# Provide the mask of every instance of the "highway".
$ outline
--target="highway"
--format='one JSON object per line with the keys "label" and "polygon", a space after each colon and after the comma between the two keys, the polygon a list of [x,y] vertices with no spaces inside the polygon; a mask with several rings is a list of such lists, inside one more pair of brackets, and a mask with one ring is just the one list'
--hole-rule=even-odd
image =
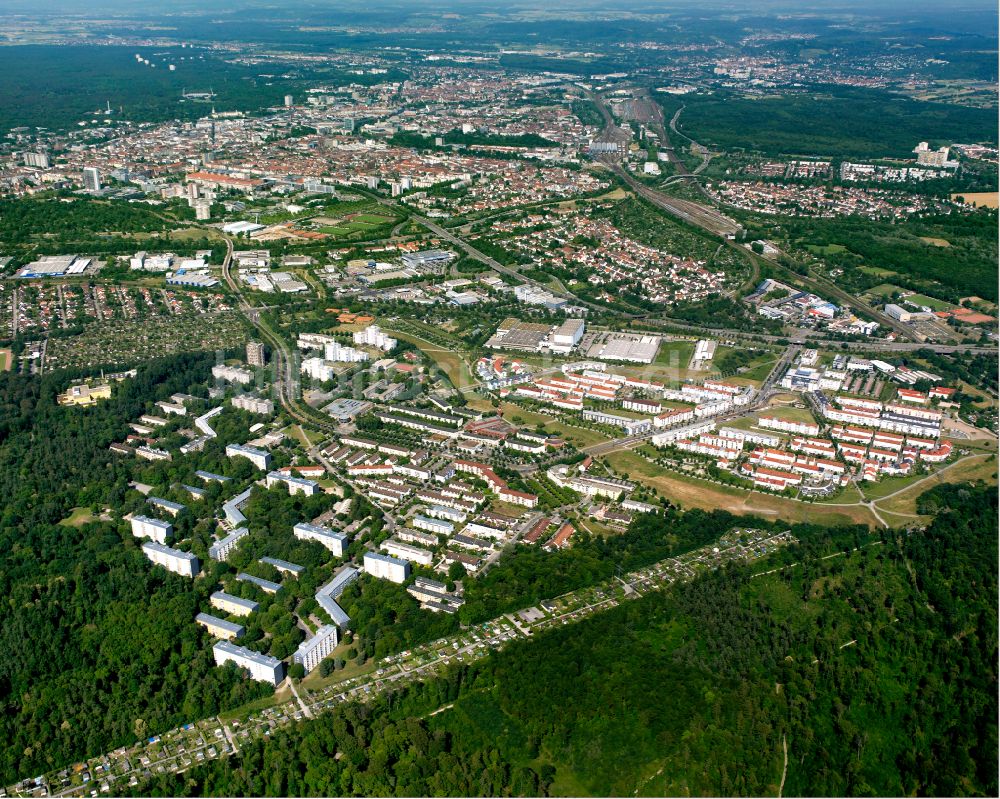
{"label": "highway", "polygon": [[[566,300],[571,303],[585,306],[604,313],[609,312],[607,307],[587,301],[572,294],[555,291],[551,286],[532,279],[484,254],[452,231],[423,216],[412,214],[409,209],[390,199],[373,194],[372,198],[382,204],[411,214],[411,218],[441,238],[497,272],[514,278],[520,282],[534,285]],[[808,333],[803,339],[811,346],[822,348],[835,348],[860,353],[879,353],[908,352],[925,349],[944,354],[963,352],[978,354],[993,354],[996,348],[953,344],[937,344],[906,341],[868,341],[844,342],[839,339]],[[715,337],[725,337],[770,343],[786,343],[790,336],[759,333],[744,330],[700,325],[666,316],[664,312],[651,313],[621,314],[627,320],[639,321],[654,327],[665,327]],[[844,303],[881,322],[884,315],[874,311],[843,290],[832,285],[792,273],[795,279],[817,293],[832,295]],[[739,249],[743,254],[767,263],[784,274],[789,271],[776,261],[753,253],[732,241],[724,240],[725,244]],[[913,335],[912,330],[886,316],[886,326],[909,338]],[[670,198],[673,204],[688,204],[704,210],[703,206]],[[643,190],[654,191],[640,184]]]}
{"label": "highway", "polygon": [[292,353],[282,338],[271,330],[261,319],[259,311],[247,302],[238,281],[232,276],[231,269],[233,249],[232,239],[226,236],[227,251],[222,269],[225,281],[236,296],[241,310],[255,327],[263,338],[271,345],[275,377],[274,385],[281,405],[296,421],[307,424],[326,433],[336,432],[337,426],[335,422],[301,403],[298,396],[298,380],[295,371],[295,363]]}
{"label": "highway", "polygon": [[[608,154],[599,160],[613,171],[638,195],[665,211],[716,236],[722,236],[727,244],[748,255],[746,249],[728,237],[736,234],[741,228],[737,223],[710,207],[670,196],[643,184],[630,175],[617,158]],[[873,319],[885,328],[893,331],[907,339],[913,339],[915,335],[912,328],[871,307],[829,281],[801,275],[788,269],[777,258],[751,253],[750,257],[766,263],[779,274],[792,282],[818,294],[834,298],[842,304],[867,317]],[[606,129],[615,125],[603,98],[597,94],[587,92],[588,97],[596,104],[604,117]],[[686,165],[668,149],[680,174],[689,174]],[[658,128],[666,136],[661,123]]]}

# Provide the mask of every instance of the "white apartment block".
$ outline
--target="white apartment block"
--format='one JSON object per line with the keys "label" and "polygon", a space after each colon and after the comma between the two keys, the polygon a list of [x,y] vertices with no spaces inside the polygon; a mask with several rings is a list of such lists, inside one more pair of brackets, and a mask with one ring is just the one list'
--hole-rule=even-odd
{"label": "white apartment block", "polygon": [[411,523],[414,528],[427,531],[441,535],[449,536],[453,533],[455,528],[454,524],[443,519],[425,517],[420,515],[417,515],[412,518]]}
{"label": "white apartment block", "polygon": [[300,367],[300,372],[315,380],[326,382],[335,378],[337,374],[337,370],[334,364],[327,361],[319,357],[312,357],[302,360]]}
{"label": "white apartment block", "polygon": [[342,345],[338,342],[335,341],[325,344],[324,351],[325,360],[333,362],[345,362],[352,363],[363,362],[369,360],[369,355],[362,351],[349,346]]}
{"label": "white apartment block", "polygon": [[431,566],[433,562],[433,553],[429,551],[416,546],[411,545],[395,539],[389,539],[383,543],[381,548],[390,555],[425,566]]}
{"label": "white apartment block", "polygon": [[406,581],[410,572],[410,565],[408,561],[375,552],[366,552],[364,556],[364,571],[372,576],[400,584]]}
{"label": "white apartment block", "polygon": [[366,345],[374,347],[387,352],[392,351],[399,344],[397,340],[387,335],[376,325],[371,325],[363,330],[353,333],[353,342],[357,345]]}
{"label": "white apartment block", "polygon": [[148,538],[160,544],[165,544],[167,540],[172,536],[173,528],[171,523],[148,517],[141,515],[133,515],[130,520],[133,537]]}
{"label": "white apartment block", "polygon": [[273,415],[274,411],[274,404],[272,400],[258,397],[248,394],[237,396],[232,399],[232,403],[233,407],[253,413],[265,415]]}
{"label": "white apartment block", "polygon": [[234,531],[216,543],[210,546],[208,552],[211,559],[218,561],[223,561],[227,560],[228,556],[245,536],[249,535],[249,529],[245,528],[241,528]]}
{"label": "white apartment block", "polygon": [[213,651],[216,665],[221,666],[231,662],[239,667],[248,671],[252,679],[269,683],[277,687],[283,678],[283,663],[276,658],[258,653],[247,648],[238,646],[228,641],[221,641],[214,644]]}
{"label": "white apartment block", "polygon": [[190,553],[168,547],[163,544],[154,541],[143,543],[142,549],[147,558],[155,564],[164,566],[167,570],[182,576],[194,578],[200,572],[200,565],[197,557]]}
{"label": "white apartment block", "polygon": [[251,383],[253,379],[253,374],[248,370],[237,367],[222,365],[217,365],[212,368],[212,375],[217,379],[242,385],[247,385]]}
{"label": "white apartment block", "polygon": [[271,488],[276,485],[284,485],[287,489],[290,495],[302,494],[306,496],[313,496],[319,492],[319,485],[314,481],[285,474],[275,471],[270,471],[266,476],[265,482],[267,488]]}
{"label": "white apartment block", "polygon": [[715,429],[715,422],[708,420],[680,428],[676,428],[658,433],[652,436],[651,443],[657,447],[665,446],[676,441],[696,437],[702,433],[711,431]]}
{"label": "white apartment block", "polygon": [[322,660],[330,655],[336,647],[339,639],[337,626],[331,625],[324,625],[319,628],[314,636],[301,644],[293,655],[293,663],[302,664],[307,674],[318,666]]}
{"label": "white apartment block", "polygon": [[268,452],[251,447],[237,444],[228,444],[225,451],[227,457],[244,457],[251,461],[256,467],[263,470],[269,468],[271,461],[271,456]]}
{"label": "white apartment block", "polygon": [[819,425],[814,422],[803,422],[781,419],[777,417],[762,415],[757,422],[757,426],[769,429],[809,436],[814,436],[818,435],[820,430]]}
{"label": "white apartment block", "polygon": [[300,522],[293,527],[293,534],[297,539],[318,542],[328,549],[334,556],[343,557],[344,549],[348,539],[347,535],[341,532],[332,530],[328,528],[304,522]]}

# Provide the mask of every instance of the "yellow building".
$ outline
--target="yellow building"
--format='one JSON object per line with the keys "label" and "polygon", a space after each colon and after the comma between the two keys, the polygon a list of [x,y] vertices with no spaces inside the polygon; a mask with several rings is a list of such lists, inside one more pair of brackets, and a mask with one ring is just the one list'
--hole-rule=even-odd
{"label": "yellow building", "polygon": [[90,386],[86,384],[79,384],[81,385],[72,386],[63,394],[59,395],[59,404],[64,405],[89,406],[97,403],[98,401],[110,398],[111,394],[111,388],[110,384],[103,384],[95,386]]}

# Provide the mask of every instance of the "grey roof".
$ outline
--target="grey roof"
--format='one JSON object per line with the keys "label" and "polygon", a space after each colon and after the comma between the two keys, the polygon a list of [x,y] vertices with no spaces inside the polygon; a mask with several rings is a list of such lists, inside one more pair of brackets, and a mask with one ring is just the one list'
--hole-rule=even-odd
{"label": "grey roof", "polygon": [[197,614],[195,621],[206,625],[210,624],[221,629],[227,630],[232,633],[237,637],[241,636],[245,631],[245,626],[201,612]]}
{"label": "grey roof", "polygon": [[248,528],[239,528],[209,547],[209,556],[216,560],[220,559],[222,550],[235,543],[245,536],[249,534]]}
{"label": "grey roof", "polygon": [[278,667],[281,661],[274,657],[262,654],[253,650],[243,647],[237,645],[227,641],[220,641],[215,644],[213,649],[224,652],[235,657],[251,661],[272,668]]}
{"label": "grey roof", "polygon": [[193,561],[197,562],[197,558],[194,554],[166,546],[154,541],[149,541],[142,544],[142,549],[155,551],[181,559],[189,561]]}
{"label": "grey roof", "polygon": [[345,628],[351,619],[335,600],[343,592],[344,588],[358,576],[359,572],[356,568],[348,566],[343,569],[331,580],[317,591],[315,598],[320,606],[339,627]]}
{"label": "grey roof", "polygon": [[237,575],[237,581],[248,582],[254,584],[266,591],[273,593],[277,593],[281,588],[281,584],[243,572]]}
{"label": "grey roof", "polygon": [[305,571],[305,567],[284,560],[268,557],[261,557],[259,562],[271,565],[279,570],[291,573],[297,576]]}
{"label": "grey roof", "polygon": [[185,505],[162,498],[153,496],[147,498],[147,503],[169,510],[177,512],[183,511],[186,507]]}
{"label": "grey roof", "polygon": [[196,470],[195,475],[206,481],[228,482],[231,478],[206,471],[202,470]]}
{"label": "grey roof", "polygon": [[153,525],[162,529],[172,530],[172,524],[169,522],[142,515],[133,515],[132,520]]}
{"label": "grey roof", "polygon": [[301,531],[325,537],[330,537],[346,543],[348,536],[342,532],[333,530],[329,528],[308,523],[301,522],[294,525],[293,532]]}
{"label": "grey roof", "polygon": [[394,557],[378,552],[369,551],[364,554],[364,559],[368,560],[369,558],[391,564],[404,566],[408,564],[407,560]]}
{"label": "grey roof", "polygon": [[256,601],[241,598],[223,591],[216,591],[211,595],[211,599],[220,599],[243,607],[251,611],[256,610],[259,605]]}
{"label": "grey roof", "polygon": [[348,584],[358,577],[360,571],[353,567],[348,566],[343,569],[330,581],[320,588],[318,592],[336,598],[341,594]]}
{"label": "grey roof", "polygon": [[223,505],[223,511],[227,519],[231,524],[236,525],[240,524],[246,521],[246,516],[240,511],[240,506],[248,500],[252,492],[253,485],[232,498]]}

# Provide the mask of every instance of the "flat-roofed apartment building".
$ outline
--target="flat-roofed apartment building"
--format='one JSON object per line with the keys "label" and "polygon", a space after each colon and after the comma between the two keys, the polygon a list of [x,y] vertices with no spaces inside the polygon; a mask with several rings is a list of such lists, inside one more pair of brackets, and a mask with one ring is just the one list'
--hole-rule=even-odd
{"label": "flat-roofed apartment building", "polygon": [[251,461],[258,468],[264,470],[269,469],[271,462],[271,456],[268,452],[251,447],[237,444],[229,444],[226,448],[225,453],[227,457],[244,457]]}
{"label": "flat-roofed apartment building", "polygon": [[249,535],[249,529],[245,528],[239,528],[209,547],[208,553],[210,558],[217,561],[223,561],[227,560],[228,556],[245,536]]}
{"label": "flat-roofed apartment building", "polygon": [[293,655],[293,663],[301,663],[307,674],[316,668],[322,660],[331,654],[338,644],[338,628],[334,625],[324,625],[317,630],[316,635],[301,644]]}
{"label": "flat-roofed apartment building", "polygon": [[366,552],[363,560],[365,572],[373,576],[401,584],[408,578],[410,571],[410,565],[408,561],[375,552]]}
{"label": "flat-roofed apartment building", "polygon": [[150,538],[157,543],[164,544],[172,536],[173,528],[171,523],[148,517],[141,515],[133,515],[130,520],[133,537]]}
{"label": "flat-roofed apartment building", "polygon": [[153,541],[142,544],[142,551],[150,561],[166,568],[167,570],[182,576],[194,578],[200,572],[200,564],[198,558],[191,553],[169,547],[163,544]]}
{"label": "flat-roofed apartment building", "polygon": [[227,640],[233,640],[242,636],[246,628],[242,625],[204,613],[199,613],[196,617],[196,623],[204,626],[209,633],[215,637]]}
{"label": "flat-roofed apartment building", "polygon": [[216,591],[211,595],[210,600],[212,606],[232,615],[243,616],[248,616],[259,608],[259,603],[252,600],[244,599],[227,593],[222,591]]}
{"label": "flat-roofed apartment building", "polygon": [[427,566],[433,565],[433,552],[403,542],[395,539],[390,539],[382,543],[382,549],[391,555],[405,560]]}
{"label": "flat-roofed apartment building", "polygon": [[238,646],[228,641],[219,641],[213,647],[213,654],[217,665],[221,666],[231,662],[248,671],[252,679],[267,682],[275,686],[283,679],[283,662],[276,658],[256,652],[247,648]]}
{"label": "flat-roofed apartment building", "polygon": [[346,534],[325,527],[304,522],[300,522],[293,527],[293,535],[300,540],[315,541],[320,543],[338,557],[342,557],[348,538]]}

